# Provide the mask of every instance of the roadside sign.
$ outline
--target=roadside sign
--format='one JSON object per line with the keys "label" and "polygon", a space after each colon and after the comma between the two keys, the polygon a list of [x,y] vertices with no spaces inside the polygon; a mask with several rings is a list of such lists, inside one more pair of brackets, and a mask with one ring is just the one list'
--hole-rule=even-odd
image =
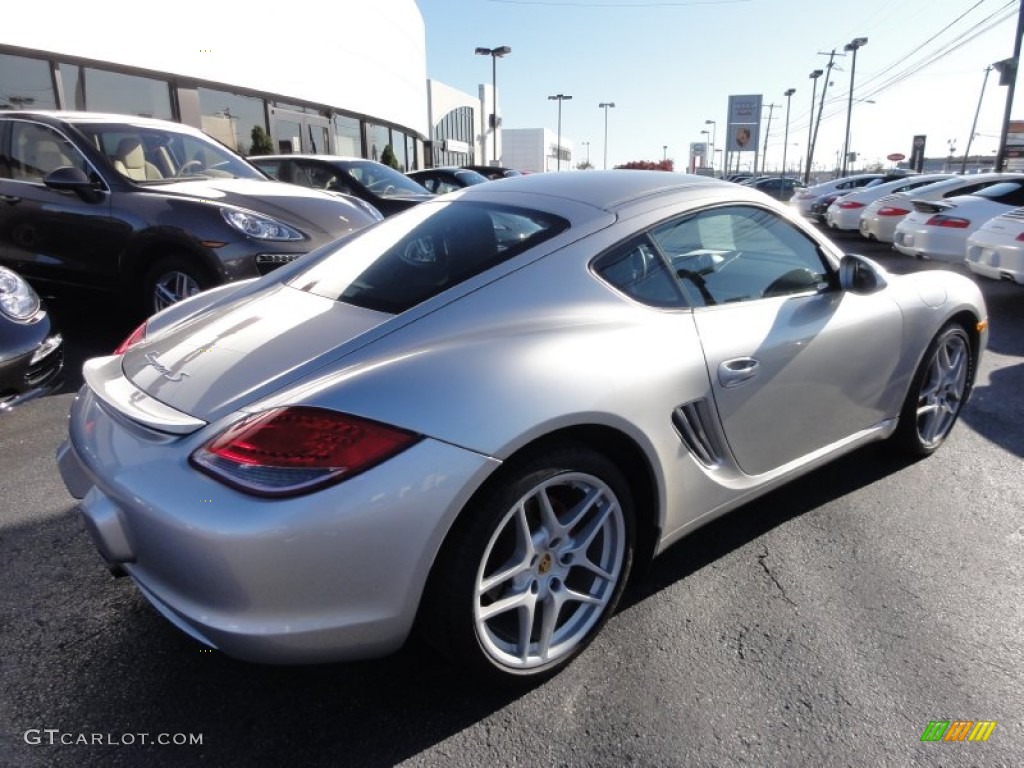
{"label": "roadside sign", "polygon": [[892,162],[898,162],[903,160],[907,157],[901,153],[893,153],[888,155],[886,159]]}

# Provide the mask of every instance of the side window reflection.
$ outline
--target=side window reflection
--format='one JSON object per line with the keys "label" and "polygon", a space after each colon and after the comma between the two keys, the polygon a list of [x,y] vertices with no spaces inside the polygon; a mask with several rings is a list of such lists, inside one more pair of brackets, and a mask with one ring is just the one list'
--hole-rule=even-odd
{"label": "side window reflection", "polygon": [[830,273],[815,243],[782,217],[770,211],[746,206],[731,206],[699,212],[670,221],[652,230],[651,235],[667,259],[682,291],[693,306],[707,306],[824,290],[830,286]]}

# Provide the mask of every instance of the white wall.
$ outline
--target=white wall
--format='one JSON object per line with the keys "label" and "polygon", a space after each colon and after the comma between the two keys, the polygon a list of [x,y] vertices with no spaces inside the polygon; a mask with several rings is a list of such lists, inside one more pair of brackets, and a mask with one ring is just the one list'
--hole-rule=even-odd
{"label": "white wall", "polygon": [[261,90],[359,112],[412,129],[428,137],[426,98],[425,25],[415,0],[348,0],[300,5],[223,2],[219,0],[176,0],[168,6],[146,0],[51,0],[44,8],[34,2],[7,0],[3,3],[0,43],[131,66]]}
{"label": "white wall", "polygon": [[[533,129],[507,129],[503,130],[504,152],[502,158],[503,165],[524,171],[535,172],[555,171],[558,165],[556,155],[548,153],[548,149],[557,143],[558,136],[556,131],[543,128]],[[561,172],[574,170],[576,162],[573,142],[563,135],[561,139],[561,146],[570,151],[570,158],[561,160]]]}
{"label": "white wall", "polygon": [[[449,112],[460,107],[470,107],[475,110],[476,120],[474,135],[474,156],[478,164],[486,164],[491,160],[490,147],[485,136],[481,135],[480,115],[485,111],[480,99],[438,81],[430,80],[428,84],[428,122],[429,128],[426,135],[429,139],[433,140],[433,127],[438,122]],[[483,118],[485,125],[487,118],[485,114]]]}

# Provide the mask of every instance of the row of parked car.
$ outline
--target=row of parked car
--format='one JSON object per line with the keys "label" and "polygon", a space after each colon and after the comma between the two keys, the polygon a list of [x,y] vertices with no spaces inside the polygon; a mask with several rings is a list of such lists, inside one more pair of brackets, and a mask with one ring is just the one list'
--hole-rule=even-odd
{"label": "row of parked car", "polygon": [[835,180],[798,191],[789,201],[801,214],[836,231],[859,232],[864,238],[892,244],[895,250],[913,257],[965,264],[973,273],[996,280],[1007,280],[1024,285],[1024,173],[989,173],[958,175],[948,173],[910,174],[905,173],[863,174]]}

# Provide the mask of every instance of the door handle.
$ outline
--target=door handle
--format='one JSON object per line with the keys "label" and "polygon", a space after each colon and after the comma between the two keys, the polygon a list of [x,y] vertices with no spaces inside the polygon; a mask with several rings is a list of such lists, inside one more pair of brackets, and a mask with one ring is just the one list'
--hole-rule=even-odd
{"label": "door handle", "polygon": [[19,196],[7,195],[0,195],[0,202],[6,203],[10,205],[14,205],[21,201],[21,199]]}
{"label": "door handle", "polygon": [[720,364],[718,370],[719,381],[722,387],[731,388],[739,385],[753,378],[759,371],[760,364],[758,360],[748,357],[742,357],[725,361]]}

